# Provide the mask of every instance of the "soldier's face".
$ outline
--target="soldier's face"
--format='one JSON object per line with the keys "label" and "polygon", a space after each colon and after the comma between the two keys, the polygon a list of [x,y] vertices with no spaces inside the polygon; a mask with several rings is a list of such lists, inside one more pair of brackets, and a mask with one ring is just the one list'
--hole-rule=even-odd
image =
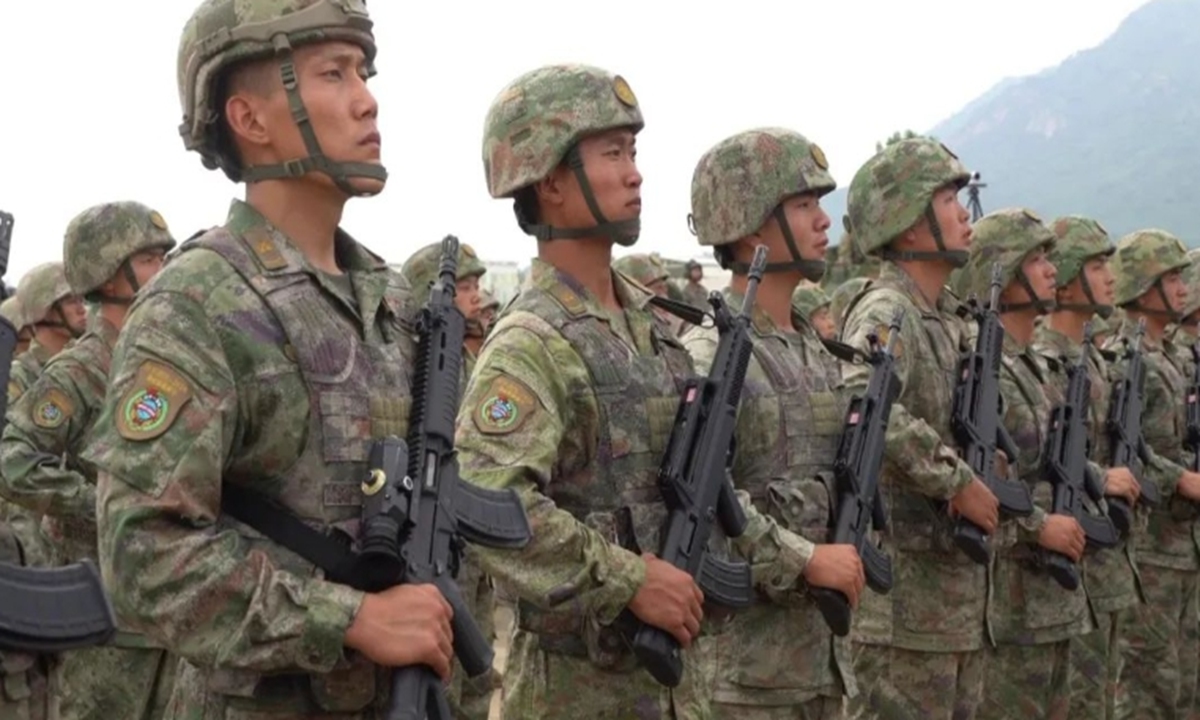
{"label": "soldier's face", "polygon": [[[970,224],[970,214],[960,202],[957,189],[950,185],[935,192],[932,199],[932,206],[947,250],[969,250],[972,231]],[[936,246],[930,233],[928,250],[935,250]],[[927,223],[922,221],[928,231]]]}
{"label": "soldier's face", "polygon": [[1037,298],[1030,298],[1028,292],[1020,281],[1016,277],[1009,283],[1001,294],[1001,303],[1012,304],[1025,303],[1034,300],[1054,301],[1056,293],[1056,269],[1049,259],[1044,250],[1038,248],[1026,257],[1021,266],[1021,271],[1028,280]]}
{"label": "soldier's face", "polygon": [[689,270],[689,277],[691,281],[696,282],[700,282],[703,277],[703,268],[694,267]]}
{"label": "soldier's face", "polygon": [[1179,271],[1172,271],[1161,277],[1162,293],[1172,305],[1168,308],[1163,306],[1162,297],[1153,287],[1140,298],[1140,304],[1153,310],[1172,311],[1179,311],[1184,308],[1187,303],[1188,295],[1187,287]]}
{"label": "soldier's face", "polygon": [[[585,173],[600,210],[608,221],[632,220],[641,216],[640,188],[643,181],[636,164],[637,151],[635,134],[627,129],[616,129],[593,135],[580,141],[578,148]],[[597,222],[588,206],[575,174],[561,166],[557,172],[561,173],[563,209],[571,225],[575,227],[587,227]]]}
{"label": "soldier's face", "polygon": [[471,276],[458,279],[456,285],[455,305],[466,319],[477,319],[480,314],[480,289],[478,276]]}
{"label": "soldier's face", "polygon": [[[823,260],[828,246],[827,231],[831,224],[830,219],[821,206],[819,197],[813,193],[804,193],[786,198],[782,204],[783,212],[802,260]],[[768,262],[786,262],[794,260],[778,225],[773,219],[768,219],[759,234],[769,250]]]}
{"label": "soldier's face", "polygon": [[[1109,257],[1098,257],[1087,261],[1082,269],[1085,274],[1095,302],[1102,305],[1113,305],[1115,298],[1115,278],[1109,265]],[[1080,283],[1077,279],[1070,287],[1078,293],[1078,299],[1070,302],[1088,303],[1086,295],[1083,291]]]}
{"label": "soldier's face", "polygon": [[810,316],[810,321],[814,328],[821,337],[826,340],[833,339],[836,333],[836,330],[832,315],[828,307],[816,309]]}
{"label": "soldier's face", "polygon": [[[381,140],[377,125],[378,104],[367,86],[368,67],[364,51],[355,44],[335,41],[301,46],[293,54],[302,99],[323,153],[332,161],[380,164]],[[271,97],[264,116],[271,141],[280,161],[306,157],[308,153],[299,129],[291,118],[287,97],[281,86]],[[375,179],[355,178],[349,182],[358,190],[373,193],[382,189],[383,183]],[[332,186],[332,180],[321,173],[310,173],[309,179]]]}
{"label": "soldier's face", "polygon": [[666,280],[660,279],[655,279],[645,286],[658,296],[663,297],[667,297],[669,293]]}
{"label": "soldier's face", "polygon": [[165,262],[166,251],[162,248],[138,252],[129,258],[129,262],[139,286],[144,288],[162,268]]}
{"label": "soldier's face", "polygon": [[86,312],[82,297],[75,295],[70,295],[55,304],[57,310],[63,323],[76,333],[82,333],[86,328]]}

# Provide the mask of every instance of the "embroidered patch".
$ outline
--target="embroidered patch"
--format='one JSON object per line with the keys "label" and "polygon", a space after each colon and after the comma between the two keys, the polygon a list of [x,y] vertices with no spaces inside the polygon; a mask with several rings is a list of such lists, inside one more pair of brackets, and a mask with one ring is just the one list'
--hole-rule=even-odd
{"label": "embroidered patch", "polygon": [[116,425],[120,436],[130,440],[148,440],[162,435],[175,421],[181,408],[190,400],[192,393],[191,385],[174,368],[148,360],[142,364],[132,385],[122,397],[116,410]]}
{"label": "embroidered patch", "polygon": [[50,389],[35,403],[31,412],[31,418],[34,424],[41,428],[52,429],[60,427],[73,413],[73,404],[64,393],[57,389]]}
{"label": "embroidered patch", "polygon": [[616,76],[613,82],[613,89],[616,96],[620,102],[628,107],[633,108],[637,106],[637,101],[636,96],[627,82],[622,76]]}
{"label": "embroidered patch", "polygon": [[[889,341],[891,328],[889,324],[881,324],[876,329],[875,334],[880,348],[885,348]],[[895,345],[893,348],[893,357],[899,357],[902,353],[902,342],[900,337],[897,337]]]}
{"label": "embroidered patch", "polygon": [[827,170],[829,166],[826,155],[820,147],[814,143],[810,145],[810,153],[814,161],[820,169]]}
{"label": "embroidered patch", "polygon": [[149,217],[151,224],[162,230],[167,230],[168,228],[166,221],[157,211],[152,211]]}
{"label": "embroidered patch", "polygon": [[279,270],[288,266],[288,262],[283,256],[270,231],[263,227],[256,227],[246,233],[244,237],[250,248],[263,268],[269,271]]}
{"label": "embroidered patch", "polygon": [[506,434],[517,430],[537,406],[536,398],[526,386],[512,377],[499,377],[491,383],[474,412],[474,419],[476,427],[485,434]]}
{"label": "embroidered patch", "polygon": [[7,386],[7,398],[10,405],[16,402],[22,393],[22,389],[19,383],[15,380],[10,380]]}

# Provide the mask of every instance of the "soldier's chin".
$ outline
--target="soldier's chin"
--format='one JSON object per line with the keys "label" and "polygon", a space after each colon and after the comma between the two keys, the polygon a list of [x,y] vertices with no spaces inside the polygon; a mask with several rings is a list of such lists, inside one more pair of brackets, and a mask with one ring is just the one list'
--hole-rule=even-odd
{"label": "soldier's chin", "polygon": [[349,179],[349,184],[355,191],[355,196],[366,197],[377,195],[383,190],[386,185],[386,179],[382,179],[363,177],[353,177]]}

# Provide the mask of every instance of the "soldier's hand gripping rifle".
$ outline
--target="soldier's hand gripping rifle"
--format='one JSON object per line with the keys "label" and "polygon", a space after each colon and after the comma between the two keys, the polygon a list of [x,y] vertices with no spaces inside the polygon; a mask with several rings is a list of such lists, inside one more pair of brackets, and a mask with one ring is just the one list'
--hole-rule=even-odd
{"label": "soldier's hand gripping rifle", "polygon": [[[462,558],[463,540],[495,548],[520,548],[527,544],[531,535],[528,519],[514,490],[493,491],[461,481],[454,446],[455,421],[457,417],[465,320],[454,304],[459,240],[450,235],[443,240],[440,271],[418,323],[420,336],[408,443],[392,436],[375,442],[370,450],[368,479],[363,483],[364,501],[360,562],[368,584],[380,589],[403,583],[433,583],[453,609],[454,652],[470,677],[478,676],[492,667],[492,646],[471,616],[454,580]],[[428,666],[396,667],[386,720],[451,720],[442,682]]]}
{"label": "soldier's hand gripping rifle", "polygon": [[[886,514],[879,488],[886,432],[892,404],[901,390],[895,367],[895,352],[905,312],[898,308],[892,319],[885,345],[880,345],[878,336],[871,336],[872,352],[869,360],[873,368],[865,394],[851,398],[834,465],[837,493],[836,517],[831,543],[854,545],[863,563],[867,583],[874,591],[884,594],[891,589],[893,581],[891,559],[871,542],[870,531],[886,529]],[[844,636],[850,632],[851,608],[848,598],[842,592],[828,588],[814,587],[810,590],[827,624],[835,635]]]}
{"label": "soldier's hand gripping rifle", "polygon": [[[733,457],[736,414],[752,348],[749,329],[758,286],[766,264],[766,248],[758,247],[751,264],[742,312],[735,317],[719,293],[709,295],[720,339],[708,377],[690,379],[685,386],[662,463],[658,471],[658,484],[668,509],[658,557],[693,576],[709,601],[731,608],[747,607],[754,599],[750,568],[746,563],[725,561],[708,554],[708,544],[714,522],[719,522],[725,535],[738,538],[745,530],[746,519],[728,479]],[[681,682],[683,670],[680,646],[673,636],[658,628],[636,621],[632,649],[642,666],[660,683],[673,688]]]}
{"label": "soldier's hand gripping rifle", "polygon": [[[1029,516],[1033,511],[1032,494],[1024,483],[1011,481],[997,474],[995,458],[998,447],[1004,451],[1010,464],[1016,464],[1017,448],[1003,425],[1001,416],[1003,408],[999,380],[1004,334],[999,312],[1002,272],[1000,264],[994,264],[992,273],[988,307],[980,307],[977,301],[973,301],[973,313],[978,325],[978,339],[974,350],[965,354],[960,362],[958,383],[955,389],[951,425],[961,456],[975,475],[987,485],[999,502],[1002,517]],[[954,528],[954,543],[977,563],[987,564],[989,556],[987,536],[982,529],[964,517],[959,517]]]}
{"label": "soldier's hand gripping rifle", "polygon": [[[1114,381],[1106,425],[1111,447],[1110,467],[1127,467],[1140,484],[1140,500],[1151,506],[1158,506],[1162,501],[1161,491],[1152,480],[1144,477],[1144,465],[1149,462],[1150,454],[1142,432],[1143,395],[1145,368],[1141,345],[1145,330],[1144,317],[1139,322],[1134,341],[1125,353],[1126,369],[1124,375]],[[1132,525],[1132,510],[1125,498],[1107,497],[1110,518],[1123,535],[1128,533]]]}
{"label": "soldier's hand gripping rifle", "polygon": [[[1050,415],[1045,468],[1046,477],[1053,487],[1052,513],[1074,517],[1084,530],[1090,548],[1111,548],[1119,542],[1118,531],[1108,517],[1092,515],[1083,504],[1084,492],[1097,504],[1103,497],[1102,483],[1088,464],[1089,449],[1087,420],[1089,411],[1091,382],[1086,365],[1092,342],[1091,323],[1086,326],[1079,361],[1068,368],[1068,381],[1063,402],[1053,408]],[[1043,549],[1045,567],[1052,578],[1068,591],[1078,589],[1080,578],[1076,564],[1064,555]]]}
{"label": "soldier's hand gripping rifle", "polygon": [[[81,563],[59,568],[28,568],[0,562],[0,649],[37,653],[52,653],[105,643],[115,632],[113,613],[94,563],[86,560]],[[11,366],[17,344],[17,329],[7,319],[0,317],[0,388],[7,388]],[[0,211],[0,296],[4,291],[3,277],[6,273],[10,252],[14,219],[10,213]],[[7,406],[7,394],[0,391],[0,430],[3,429]]]}
{"label": "soldier's hand gripping rifle", "polygon": [[1190,346],[1194,362],[1193,377],[1186,394],[1186,403],[1185,448],[1193,454],[1190,469],[1194,472],[1200,472],[1200,341]]}

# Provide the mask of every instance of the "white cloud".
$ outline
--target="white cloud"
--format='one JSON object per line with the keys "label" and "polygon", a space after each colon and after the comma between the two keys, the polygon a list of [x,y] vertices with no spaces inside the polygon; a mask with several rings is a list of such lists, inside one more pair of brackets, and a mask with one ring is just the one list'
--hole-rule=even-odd
{"label": "white cloud", "polygon": [[[692,4],[611,0],[603,5],[546,1],[421,3],[370,0],[381,52],[373,88],[379,100],[384,159],[392,178],[381,197],[351,202],[345,225],[355,236],[394,262],[451,231],[473,245],[485,259],[525,261],[534,247],[516,228],[508,204],[487,197],[479,151],[483,117],[492,98],[512,77],[544,63],[575,60],[599,65],[626,76],[642,103],[648,124],[639,142],[639,162],[645,179],[642,250],[687,257],[697,249],[685,226],[692,169],[701,152],[728,134],[759,125],[791,126],[822,145],[843,185],[880,139],[900,128],[927,129],[1003,78],[1038,71],[1104,39],[1142,0],[1017,0],[965,3],[952,0],[797,2],[754,0]],[[117,199],[138,199],[161,210],[179,239],[223,221],[228,200],[241,191],[184,151],[176,130],[180,117],[175,80],[176,41],[195,0],[126,0],[103,3],[74,0],[53,4],[0,2],[5,77],[0,127],[0,207],[17,215],[8,283],[34,264],[60,257],[62,232],[72,215],[90,204]]]}

